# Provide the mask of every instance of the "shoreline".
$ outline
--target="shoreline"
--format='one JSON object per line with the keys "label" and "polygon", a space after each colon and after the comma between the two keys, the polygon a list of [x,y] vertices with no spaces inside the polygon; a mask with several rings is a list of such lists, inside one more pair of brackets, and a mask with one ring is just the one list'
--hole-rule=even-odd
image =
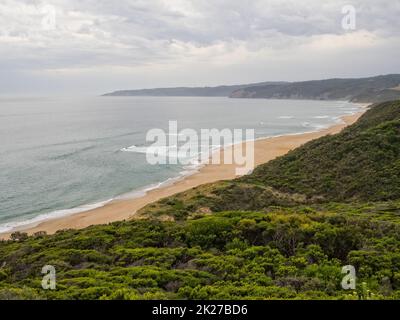
{"label": "shoreline", "polygon": [[[89,210],[79,212],[59,217],[50,218],[42,221],[24,225],[0,234],[0,239],[8,239],[12,233],[18,231],[27,233],[30,235],[40,231],[44,231],[48,234],[52,234],[59,230],[68,229],[80,229],[99,224],[105,224],[117,221],[127,220],[133,217],[135,213],[146,205],[177,193],[191,189],[203,184],[210,183],[222,180],[230,180],[236,178],[235,170],[237,165],[220,163],[222,164],[207,164],[200,166],[198,170],[188,175],[176,178],[172,183],[147,191],[142,195],[137,197],[125,199],[114,199],[99,207]],[[353,114],[344,115],[340,117],[341,122],[316,131],[283,135],[256,139],[254,142],[254,156],[255,166],[265,163],[279,156],[281,156],[307,142],[329,134],[335,134],[341,131],[345,127],[354,123],[366,111],[369,104],[358,104],[361,110]],[[235,145],[217,151],[221,158],[228,148],[235,148]],[[246,142],[242,142],[237,145],[246,144]]]}

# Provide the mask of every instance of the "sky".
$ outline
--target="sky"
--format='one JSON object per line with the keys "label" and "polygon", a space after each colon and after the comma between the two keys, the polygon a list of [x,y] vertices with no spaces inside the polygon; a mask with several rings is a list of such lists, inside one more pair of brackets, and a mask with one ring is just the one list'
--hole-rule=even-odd
{"label": "sky", "polygon": [[185,86],[210,86],[224,84],[239,84],[266,81],[294,81],[340,77],[360,77],[400,72],[400,0],[184,0],[0,0],[0,94],[6,95],[19,94],[100,94],[120,89]]}

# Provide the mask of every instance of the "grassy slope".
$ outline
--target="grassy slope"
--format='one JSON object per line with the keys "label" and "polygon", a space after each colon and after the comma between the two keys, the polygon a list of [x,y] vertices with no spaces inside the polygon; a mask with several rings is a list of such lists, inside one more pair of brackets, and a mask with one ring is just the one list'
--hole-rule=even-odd
{"label": "grassy slope", "polygon": [[346,129],[340,134],[326,137],[313,141],[283,157],[257,168],[252,176],[242,179],[251,183],[262,183],[284,192],[292,193],[297,192],[305,195],[309,198],[317,196],[323,201],[330,200],[339,201],[370,200],[374,201],[396,199],[400,198],[400,102],[391,102],[381,104],[369,111],[354,125]]}
{"label": "grassy slope", "polygon": [[400,101],[379,104],[365,113],[358,122],[336,135],[326,136],[310,142],[288,154],[256,168],[252,174],[233,181],[211,184],[185,192],[146,207],[140,213],[146,216],[172,215],[178,220],[196,212],[216,212],[226,210],[259,210],[272,206],[293,206],[299,204],[308,204],[328,202],[380,201],[400,199]]}
{"label": "grassy slope", "polygon": [[[181,299],[277,299],[305,298],[309,299],[400,298],[400,239],[399,136],[400,102],[380,104],[366,113],[357,123],[340,134],[316,140],[268,164],[259,167],[252,175],[237,180],[202,186],[146,207],[142,216],[170,215],[181,221],[173,222],[154,220],[121,222],[79,230],[62,231],[52,236],[40,234],[29,238],[22,234],[15,234],[14,240],[0,242],[0,298],[53,299],[152,299],[156,298]],[[358,279],[357,290],[348,292],[341,289],[341,266],[351,264],[356,267]],[[55,266],[57,273],[57,291],[41,290],[41,267],[49,264]]]}

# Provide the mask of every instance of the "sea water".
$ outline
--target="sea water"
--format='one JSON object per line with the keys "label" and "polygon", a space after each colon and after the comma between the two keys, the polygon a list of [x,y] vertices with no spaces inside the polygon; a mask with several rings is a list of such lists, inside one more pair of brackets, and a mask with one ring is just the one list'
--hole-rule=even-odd
{"label": "sea water", "polygon": [[179,164],[151,165],[145,160],[149,143],[146,139],[146,134],[150,129],[159,128],[168,132],[169,121],[177,121],[179,130],[189,128],[199,131],[203,129],[254,129],[256,138],[315,131],[339,122],[341,116],[358,112],[359,106],[343,101],[268,100],[256,99],[233,99],[217,97],[79,97],[17,98],[3,97],[0,102],[0,233],[22,225],[96,208],[115,198],[137,197],[149,190],[172,182],[182,176],[193,173],[198,166],[195,162],[191,166]]}

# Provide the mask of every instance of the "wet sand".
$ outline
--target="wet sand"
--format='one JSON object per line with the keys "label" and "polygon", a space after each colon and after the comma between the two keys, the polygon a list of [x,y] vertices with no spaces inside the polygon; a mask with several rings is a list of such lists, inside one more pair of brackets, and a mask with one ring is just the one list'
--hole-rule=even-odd
{"label": "wet sand", "polygon": [[[87,211],[67,216],[44,221],[36,225],[26,226],[17,230],[32,234],[40,231],[44,231],[50,234],[54,233],[58,230],[67,229],[79,229],[98,224],[105,224],[116,221],[126,220],[134,217],[135,213],[146,205],[168,196],[196,187],[203,184],[223,180],[235,179],[236,175],[236,164],[209,164],[204,166],[196,173],[177,181],[173,184],[149,191],[144,196],[131,199],[115,200],[102,207]],[[345,127],[355,122],[362,114],[365,110],[356,114],[342,117],[343,123],[336,124],[328,128],[316,132],[261,139],[254,142],[254,158],[256,166],[265,163],[294,149],[302,145],[307,142],[325,135],[338,133]],[[233,151],[228,149],[236,146],[232,146],[220,151],[219,156],[223,158],[224,152]],[[11,232],[0,235],[4,239],[9,238]]]}

